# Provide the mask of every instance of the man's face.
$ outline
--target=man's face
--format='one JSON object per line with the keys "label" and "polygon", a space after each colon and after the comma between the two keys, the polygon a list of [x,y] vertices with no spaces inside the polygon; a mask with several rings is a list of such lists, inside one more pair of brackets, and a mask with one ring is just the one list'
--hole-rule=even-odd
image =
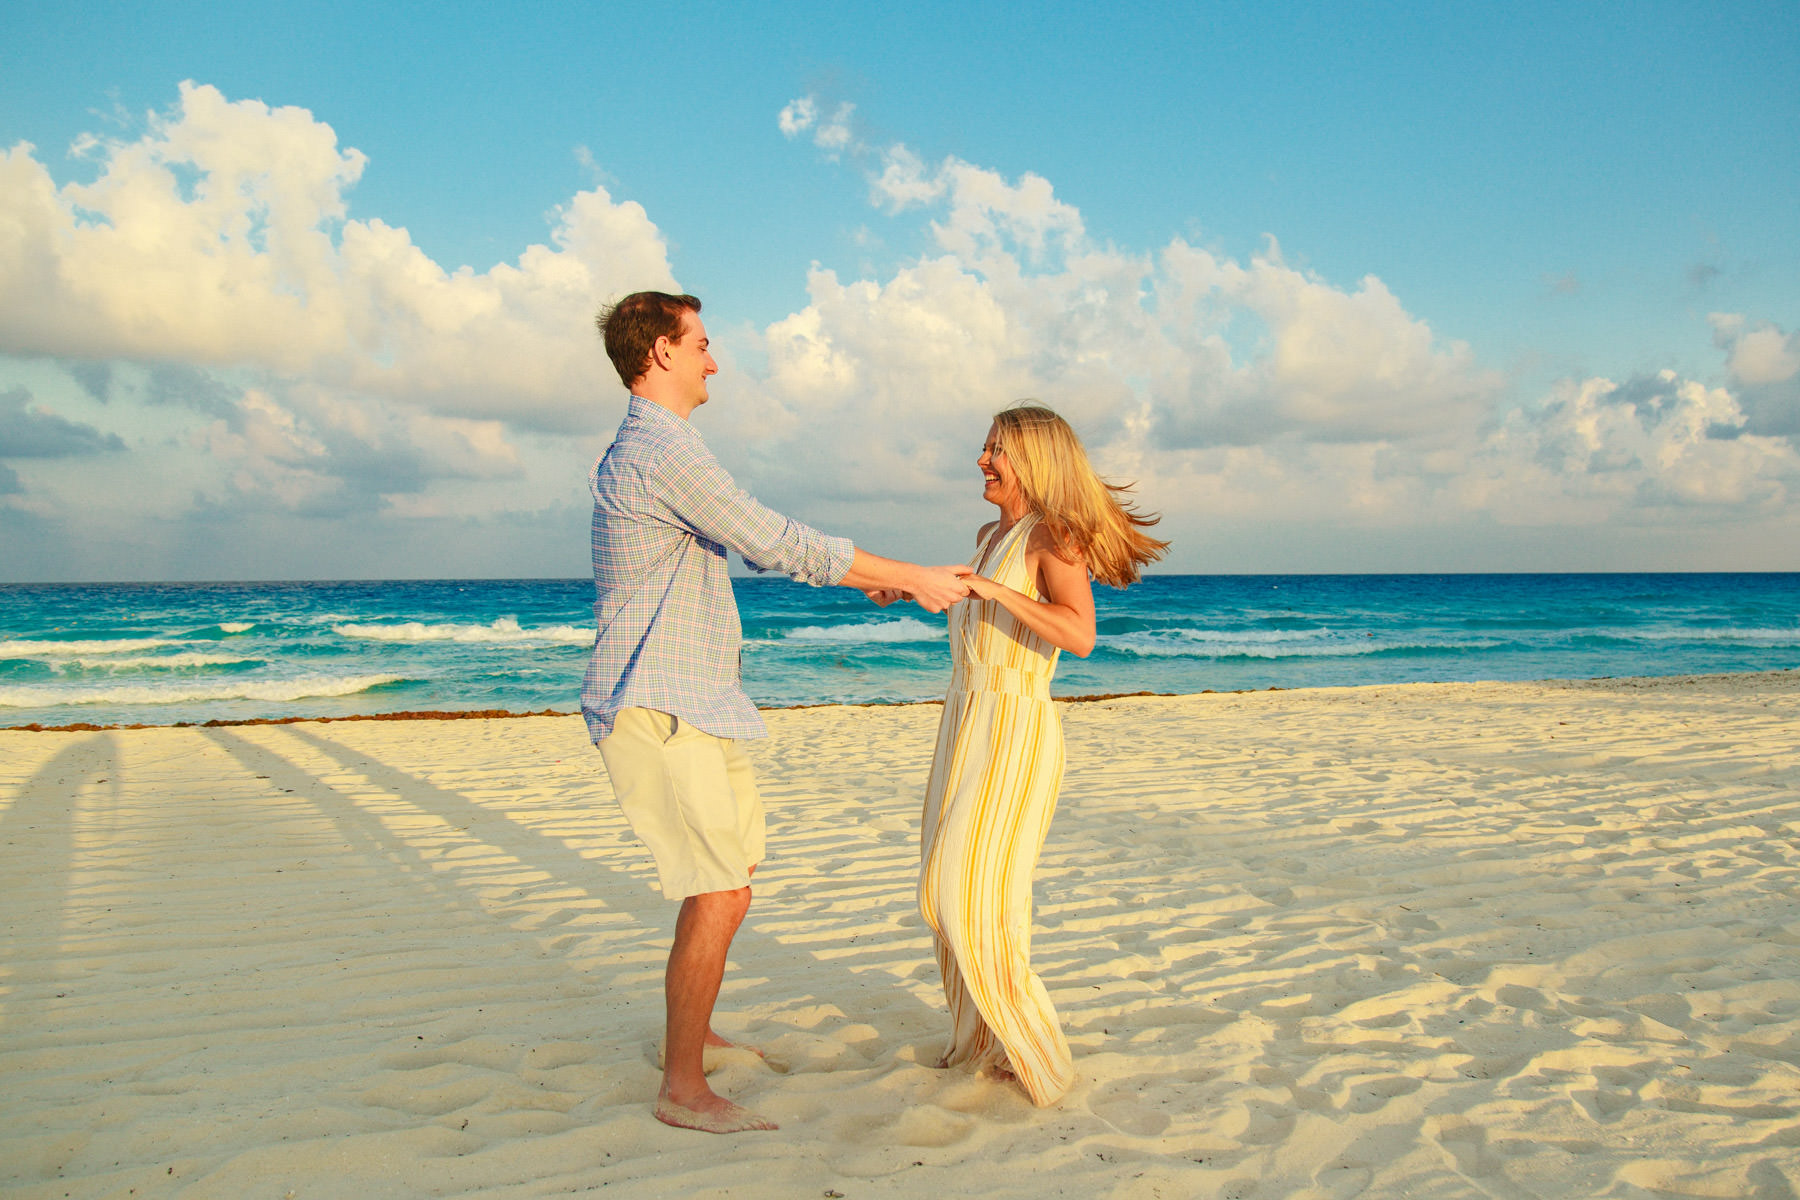
{"label": "man's face", "polygon": [[709,351],[709,341],[704,326],[697,313],[687,310],[682,313],[679,338],[667,344],[672,379],[680,388],[684,399],[691,400],[695,407],[708,401],[706,379],[719,370]]}

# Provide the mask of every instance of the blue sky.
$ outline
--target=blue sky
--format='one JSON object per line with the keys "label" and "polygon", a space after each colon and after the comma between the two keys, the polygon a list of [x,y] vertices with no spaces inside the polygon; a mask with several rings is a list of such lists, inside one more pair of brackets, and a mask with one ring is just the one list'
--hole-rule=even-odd
{"label": "blue sky", "polygon": [[675,285],[701,294],[725,371],[697,422],[742,484],[785,511],[886,553],[960,558],[983,512],[972,457],[994,408],[1033,394],[1071,415],[1101,465],[1165,514],[1179,571],[1800,569],[1800,11],[1791,4],[1135,6],[1114,14],[1076,5],[692,6],[646,21],[597,5],[246,8],[163,3],[130,11],[86,4],[0,16],[0,146],[10,148],[0,259],[0,579],[582,574],[585,470],[623,407],[588,325],[594,306],[626,289]]}

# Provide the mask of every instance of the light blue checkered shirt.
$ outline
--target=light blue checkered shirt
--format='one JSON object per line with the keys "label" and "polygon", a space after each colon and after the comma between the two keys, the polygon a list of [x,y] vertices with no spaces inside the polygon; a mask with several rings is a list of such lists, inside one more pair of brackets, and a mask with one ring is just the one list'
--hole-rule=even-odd
{"label": "light blue checkered shirt", "polygon": [[766,508],[735,484],[688,421],[659,405],[633,395],[616,438],[589,475],[593,498],[592,551],[598,636],[582,687],[582,708],[593,742],[607,737],[620,708],[643,707],[669,712],[716,736],[738,739],[766,736],[766,726],[742,687],[740,671],[741,626],[727,570],[727,550],[739,553],[753,570],[776,570],[813,585],[835,585],[851,568],[855,550],[849,539],[830,537]]}

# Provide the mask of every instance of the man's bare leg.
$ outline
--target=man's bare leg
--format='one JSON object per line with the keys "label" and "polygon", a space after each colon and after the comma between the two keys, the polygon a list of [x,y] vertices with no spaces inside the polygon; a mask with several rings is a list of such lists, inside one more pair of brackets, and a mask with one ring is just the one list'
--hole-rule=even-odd
{"label": "man's bare leg", "polygon": [[776,1124],[713,1093],[704,1076],[703,1053],[709,1036],[711,1015],[721,987],[729,946],[748,909],[751,895],[747,888],[690,896],[683,901],[665,976],[666,1021],[664,1074],[654,1115],[666,1124],[718,1133],[776,1129]]}
{"label": "man's bare leg", "polygon": [[[706,1026],[706,1045],[723,1045],[739,1051],[748,1051],[760,1058],[770,1058],[753,1045],[747,1045],[741,1042],[732,1042],[721,1036],[713,1027],[713,1017],[711,1011],[707,1011]],[[760,867],[760,862],[751,862],[751,878],[756,878],[756,867]],[[707,1051],[700,1051],[703,1066]],[[720,975],[720,984],[724,984],[724,975]],[[749,910],[749,905],[745,905],[745,910]],[[736,938],[736,931],[732,935]]]}

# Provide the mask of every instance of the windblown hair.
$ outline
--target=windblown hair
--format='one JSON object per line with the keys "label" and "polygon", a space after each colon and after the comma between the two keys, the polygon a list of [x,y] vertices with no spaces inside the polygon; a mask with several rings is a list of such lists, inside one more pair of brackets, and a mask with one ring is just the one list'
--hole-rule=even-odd
{"label": "windblown hair", "polygon": [[601,310],[596,319],[607,353],[627,389],[648,371],[651,354],[657,339],[664,336],[678,342],[683,314],[689,311],[699,313],[702,301],[691,295],[675,295],[652,291],[633,293]]}
{"label": "windblown hair", "polygon": [[994,414],[998,442],[1017,476],[1025,500],[1051,536],[1057,555],[1069,562],[1083,556],[1094,579],[1119,589],[1139,580],[1141,566],[1160,558],[1169,544],[1142,531],[1160,520],[1159,514],[1141,514],[1120,498],[1134,486],[1107,483],[1093,470],[1081,441],[1066,421],[1048,408],[1025,402]]}

